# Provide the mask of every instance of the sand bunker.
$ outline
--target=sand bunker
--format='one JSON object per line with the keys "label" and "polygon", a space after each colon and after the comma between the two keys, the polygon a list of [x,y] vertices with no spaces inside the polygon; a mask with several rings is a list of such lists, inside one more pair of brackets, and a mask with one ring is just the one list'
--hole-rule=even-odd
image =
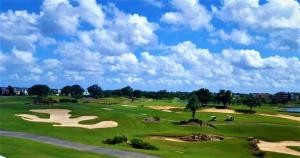
{"label": "sand bunker", "polygon": [[130,105],[122,105],[120,106],[129,107],[136,107],[138,106]]}
{"label": "sand bunker", "polygon": [[300,117],[288,115],[282,114],[278,114],[274,115],[262,113],[257,113],[258,115],[265,116],[275,117],[288,119],[298,121],[300,121]]}
{"label": "sand bunker", "polygon": [[181,107],[167,106],[147,106],[147,107],[152,109],[159,110],[166,112],[172,112],[172,109],[183,109]]}
{"label": "sand bunker", "polygon": [[113,121],[102,121],[98,123],[94,124],[86,125],[88,124],[80,124],[79,122],[87,120],[97,119],[97,116],[82,116],[75,118],[70,118],[71,116],[72,115],[68,113],[72,110],[62,109],[37,109],[35,110],[29,110],[32,112],[43,113],[50,114],[50,118],[41,118],[35,115],[25,114],[16,114],[16,116],[18,116],[25,120],[35,122],[39,122],[56,123],[52,126],[72,127],[78,127],[90,129],[101,128],[108,128],[117,127],[118,125],[118,123]]}
{"label": "sand bunker", "polygon": [[180,136],[152,136],[149,138],[153,139],[157,139],[169,141],[180,142],[196,142],[213,141],[220,141],[224,139],[225,138],[220,136],[214,135],[197,134],[192,134],[194,135]]}
{"label": "sand bunker", "polygon": [[102,109],[111,111],[112,110],[114,109],[106,108],[102,108]]}
{"label": "sand bunker", "polygon": [[260,150],[281,153],[293,155],[300,156],[300,152],[295,150],[288,148],[288,146],[300,146],[300,142],[298,141],[288,141],[274,142],[270,142],[262,141],[260,140],[258,144],[257,144]]}
{"label": "sand bunker", "polygon": [[221,109],[211,108],[208,108],[200,110],[202,112],[207,112],[222,113],[235,114],[239,114],[239,113],[233,110],[229,109]]}

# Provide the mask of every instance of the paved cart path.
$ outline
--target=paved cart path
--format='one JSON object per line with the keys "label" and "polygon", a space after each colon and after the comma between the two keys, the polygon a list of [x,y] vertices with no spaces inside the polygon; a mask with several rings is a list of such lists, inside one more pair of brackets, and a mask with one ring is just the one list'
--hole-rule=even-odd
{"label": "paved cart path", "polygon": [[90,152],[99,154],[103,155],[107,155],[122,158],[160,158],[156,156],[154,156],[148,155],[140,153],[115,149],[102,148],[102,147],[95,146],[78,143],[73,142],[50,137],[46,136],[42,136],[21,132],[16,132],[10,131],[0,130],[0,136],[19,138],[27,139],[43,143],[59,146],[77,150]]}

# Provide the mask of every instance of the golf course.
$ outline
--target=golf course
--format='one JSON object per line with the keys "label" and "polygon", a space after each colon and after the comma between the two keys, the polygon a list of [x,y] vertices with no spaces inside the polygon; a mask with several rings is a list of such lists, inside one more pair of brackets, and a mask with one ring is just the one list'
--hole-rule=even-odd
{"label": "golf course", "polygon": [[[33,96],[0,96],[0,131],[11,132],[20,132],[24,134],[0,134],[0,155],[9,158],[54,157],[86,157],[114,157],[114,154],[107,154],[105,149],[115,153],[124,151],[124,156],[115,155],[115,157],[124,157],[128,154],[139,154],[143,157],[190,158],[255,158],[249,138],[254,138],[259,141],[258,146],[266,158],[295,158],[300,156],[300,113],[294,113],[280,112],[278,106],[263,105],[255,108],[256,114],[248,114],[237,112],[249,108],[243,105],[230,105],[228,109],[218,109],[219,104],[215,103],[199,109],[194,117],[203,121],[202,125],[190,124],[182,125],[177,122],[191,119],[192,113],[185,109],[188,100],[172,99],[154,99],[138,98],[134,100],[123,97],[85,98],[77,99],[78,103],[64,102],[57,102],[53,104],[33,104]],[[128,142],[133,139],[139,139],[156,147],[156,150],[149,150],[133,148]],[[105,143],[105,140],[117,136],[124,136],[129,140],[125,142],[112,145]],[[203,135],[219,139],[210,139],[198,141],[189,141],[181,138],[193,135]],[[62,145],[51,143],[49,139],[59,140],[69,142]],[[54,100],[58,100],[66,96],[50,96]],[[229,117],[234,117],[232,121],[224,121]],[[73,142],[78,147],[71,147]],[[100,152],[91,149],[98,148]],[[160,118],[155,120],[150,118]],[[35,137],[40,137],[40,141]],[[210,121],[213,116],[214,120]]]}

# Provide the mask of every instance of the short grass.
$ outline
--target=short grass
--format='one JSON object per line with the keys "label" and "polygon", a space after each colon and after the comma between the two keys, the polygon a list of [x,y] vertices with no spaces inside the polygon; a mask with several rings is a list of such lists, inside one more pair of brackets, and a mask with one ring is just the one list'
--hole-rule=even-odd
{"label": "short grass", "polygon": [[[170,100],[166,99],[159,100],[139,99],[133,102],[129,99],[123,98],[109,98],[92,99],[88,101],[82,99],[77,103],[60,103],[52,105],[32,105],[30,97],[0,97],[0,129],[16,131],[21,131],[36,134],[50,136],[82,143],[106,147],[142,152],[169,158],[221,158],[225,157],[236,158],[254,158],[247,140],[248,137],[256,137],[263,140],[270,141],[278,141],[289,140],[300,141],[300,123],[292,120],[262,116],[251,114],[232,114],[235,118],[235,122],[228,122],[224,121],[228,114],[197,112],[196,117],[207,122],[212,115],[217,116],[217,121],[212,123],[218,128],[216,129],[204,126],[200,127],[192,126],[180,126],[173,123],[175,121],[185,120],[190,119],[192,113],[183,111],[180,114],[172,112],[165,112],[148,108],[146,106],[171,106],[184,107],[185,102],[177,99]],[[72,117],[87,115],[96,115],[100,118],[82,122],[85,124],[95,123],[104,120],[112,120],[118,122],[119,126],[115,128],[99,129],[90,130],[81,128],[59,127],[54,127],[49,123],[28,122],[14,115],[18,113],[33,113],[28,110],[35,109],[48,109],[50,108],[59,108],[72,110]],[[185,135],[195,133],[216,134],[234,138],[218,142],[184,143],[150,139],[148,136],[153,135]],[[126,144],[112,145],[103,144],[102,141],[117,135],[126,135],[129,139],[136,138],[140,138],[160,148],[160,150],[156,151],[133,149]],[[293,158],[293,156],[282,154],[267,152],[267,158]],[[262,106],[255,109],[274,114],[279,113],[275,108],[267,106]],[[163,120],[157,123],[144,122],[143,119],[150,116],[157,116]],[[124,104],[138,106],[136,107],[130,107],[120,106]],[[116,102],[110,105],[102,104],[105,100],[105,102]],[[244,106],[231,106],[233,108],[248,108]],[[109,108],[114,110],[109,111],[102,108]]]}

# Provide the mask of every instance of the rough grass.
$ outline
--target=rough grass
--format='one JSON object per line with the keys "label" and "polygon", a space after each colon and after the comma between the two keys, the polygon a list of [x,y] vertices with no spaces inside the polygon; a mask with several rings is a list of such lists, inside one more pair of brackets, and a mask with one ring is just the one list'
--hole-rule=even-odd
{"label": "rough grass", "polygon": [[76,158],[108,158],[108,156],[105,156],[91,153],[87,152],[79,151],[55,146],[41,143],[29,140],[23,139],[4,137],[0,137],[0,155],[4,156],[8,158],[32,158],[36,157],[41,158]]}

